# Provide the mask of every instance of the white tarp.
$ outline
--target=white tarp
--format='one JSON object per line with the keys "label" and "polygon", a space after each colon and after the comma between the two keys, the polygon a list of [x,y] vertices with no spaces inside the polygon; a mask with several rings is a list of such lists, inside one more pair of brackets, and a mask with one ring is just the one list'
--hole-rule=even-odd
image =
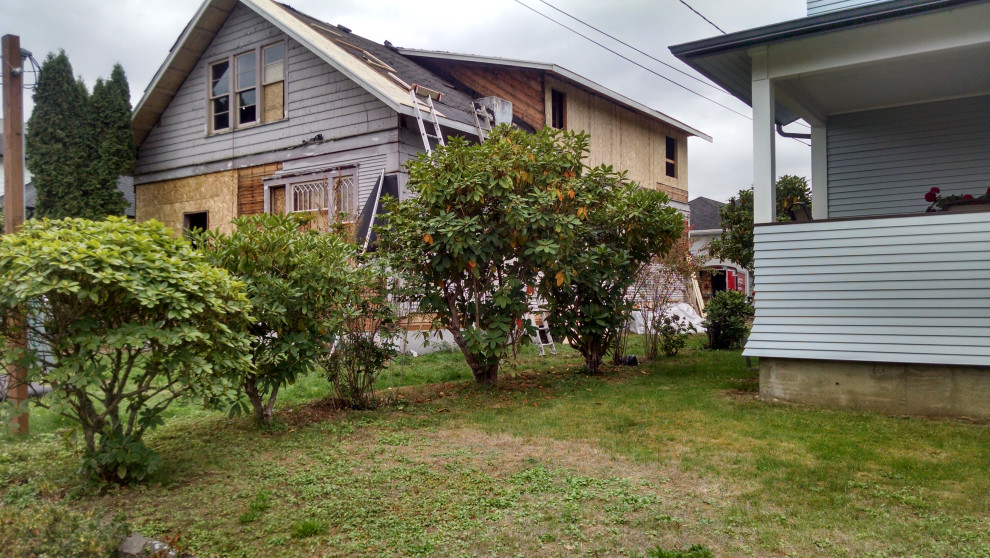
{"label": "white tarp", "polygon": [[[679,302],[671,304],[667,308],[669,313],[680,318],[685,319],[695,327],[698,332],[705,332],[705,328],[702,325],[702,319],[697,313],[691,305],[683,302]],[[642,315],[640,311],[634,311],[632,323],[629,328],[633,333],[640,334],[644,332]]]}

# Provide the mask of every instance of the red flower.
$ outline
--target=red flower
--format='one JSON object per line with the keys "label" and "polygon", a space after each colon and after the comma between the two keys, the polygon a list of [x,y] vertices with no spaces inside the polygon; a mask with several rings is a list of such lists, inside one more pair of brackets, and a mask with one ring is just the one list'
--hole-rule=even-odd
{"label": "red flower", "polygon": [[935,202],[937,198],[937,194],[932,191],[928,191],[930,192],[926,193],[924,198],[926,202],[930,203],[934,203]]}
{"label": "red flower", "polygon": [[990,187],[988,187],[986,194],[988,196],[990,196]]}
{"label": "red flower", "polygon": [[965,200],[969,200],[973,199],[973,196],[970,194],[964,194],[961,199]]}
{"label": "red flower", "polygon": [[940,193],[940,189],[937,187],[932,187],[929,191],[936,194]]}

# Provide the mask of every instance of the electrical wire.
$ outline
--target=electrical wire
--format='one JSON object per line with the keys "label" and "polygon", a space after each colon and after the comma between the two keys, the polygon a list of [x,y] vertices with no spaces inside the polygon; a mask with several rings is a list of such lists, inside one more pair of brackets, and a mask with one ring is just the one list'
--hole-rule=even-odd
{"label": "electrical wire", "polygon": [[687,91],[721,107],[735,114],[752,121],[751,117],[704,95],[655,71],[593,39],[558,21],[547,15],[524,3],[520,0],[513,0],[518,4],[583,38],[591,42],[613,54],[662,79]]}
{"label": "electrical wire", "polygon": [[695,9],[684,0],[679,0],[681,4],[685,6],[701,18],[723,34],[723,35],[727,33],[710,20]]}
{"label": "electrical wire", "polygon": [[606,32],[553,5],[545,0],[538,0],[538,1],[556,11],[607,37],[660,64],[685,76],[724,93],[730,94],[722,88],[703,79],[695,76],[676,67]]}

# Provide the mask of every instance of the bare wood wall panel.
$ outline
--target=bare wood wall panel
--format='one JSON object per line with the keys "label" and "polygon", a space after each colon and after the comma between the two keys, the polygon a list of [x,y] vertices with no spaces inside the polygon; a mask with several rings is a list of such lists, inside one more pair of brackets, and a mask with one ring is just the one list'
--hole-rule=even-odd
{"label": "bare wood wall panel", "polygon": [[320,133],[328,140],[389,129],[396,126],[395,112],[312,53],[290,39],[286,56],[287,119],[215,135],[207,135],[207,69],[209,62],[286,38],[284,34],[245,6],[238,4],[161,116],[160,122],[150,133],[140,148],[135,174],[142,174],[202,164],[291,147]]}
{"label": "bare wood wall panel", "polygon": [[264,198],[263,179],[272,175],[282,168],[281,163],[272,163],[238,170],[238,216],[259,214],[264,212]]}
{"label": "bare wood wall panel", "polygon": [[828,119],[828,200],[830,217],[848,217],[923,212],[928,206],[923,195],[933,186],[939,187],[944,195],[973,193],[974,197],[985,193],[990,175],[990,96],[976,97],[833,116]]}
{"label": "bare wood wall panel", "polygon": [[942,214],[901,217],[757,226],[755,233],[755,260],[756,320],[744,354],[765,357],[959,365],[990,365],[990,254],[984,248],[990,240],[990,213]]}
{"label": "bare wood wall panel", "polygon": [[420,61],[425,67],[436,70],[440,75],[446,75],[484,96],[497,96],[513,102],[513,114],[535,129],[543,128],[545,122],[543,80],[542,72],[535,70],[504,68],[500,66],[424,59]]}

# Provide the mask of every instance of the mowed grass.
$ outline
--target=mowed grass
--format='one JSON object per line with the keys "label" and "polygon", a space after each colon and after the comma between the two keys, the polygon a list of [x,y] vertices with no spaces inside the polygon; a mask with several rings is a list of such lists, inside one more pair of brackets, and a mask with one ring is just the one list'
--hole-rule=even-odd
{"label": "mowed grass", "polygon": [[0,503],[13,506],[39,498],[60,501],[70,507],[126,512],[131,523],[146,535],[177,540],[180,547],[201,556],[646,556],[650,548],[681,549],[700,543],[720,556],[899,556],[990,557],[990,430],[985,424],[900,417],[769,403],[757,399],[757,381],[738,352],[706,352],[695,347],[675,357],[633,367],[610,367],[598,378],[583,374],[579,356],[568,349],[542,360],[528,347],[495,390],[476,388],[459,354],[447,353],[400,359],[378,384],[392,404],[377,411],[340,412],[320,402],[327,392],[325,380],[314,374],[286,392],[276,428],[258,430],[245,418],[231,419],[191,406],[173,408],[169,420],[147,440],[163,457],[162,471],[149,485],[99,495],[75,478],[75,454],[54,430],[62,423],[38,413],[34,418],[40,432],[25,440],[0,441]]}

